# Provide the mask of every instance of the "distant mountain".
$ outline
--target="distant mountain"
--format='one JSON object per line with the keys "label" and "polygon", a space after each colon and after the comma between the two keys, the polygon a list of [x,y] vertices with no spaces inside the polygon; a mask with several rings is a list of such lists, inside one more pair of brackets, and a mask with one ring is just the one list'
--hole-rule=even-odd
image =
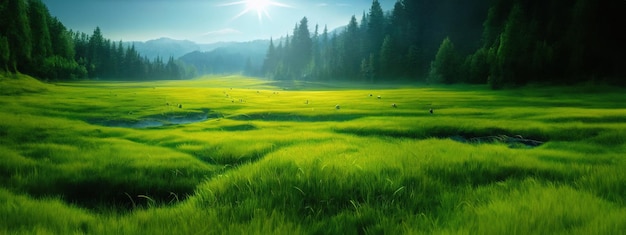
{"label": "distant mountain", "polygon": [[[134,45],[138,53],[152,60],[157,57],[161,57],[165,60],[171,56],[182,61],[188,65],[194,66],[199,74],[229,73],[246,72],[251,72],[260,70],[268,48],[270,40],[258,40],[246,42],[220,42],[208,44],[201,44],[186,40],[179,40],[168,38],[158,38],[160,39],[151,40],[144,42],[127,42],[127,45]],[[246,68],[249,59],[249,68]]]}
{"label": "distant mountain", "polygon": [[127,42],[128,45],[134,45],[136,50],[142,55],[147,57],[152,60],[158,56],[165,58],[172,56],[175,58],[177,58],[187,53],[197,50],[203,51],[206,50],[207,45],[198,44],[194,42],[185,40],[177,40],[169,38],[158,38],[160,39],[151,40],[144,42],[140,42],[136,41],[132,42]]}
{"label": "distant mountain", "polygon": [[234,42],[210,44],[208,45],[217,47],[209,51],[203,51],[197,50],[180,57],[179,60],[183,61],[185,64],[194,66],[199,74],[212,74],[235,73],[239,72],[252,73],[259,71],[262,66],[269,44],[269,40],[258,40],[247,42]]}
{"label": "distant mountain", "polygon": [[[187,40],[178,40],[164,37],[162,38],[142,42],[138,41],[126,42],[127,45],[134,45],[136,50],[142,55],[147,57],[152,60],[158,56],[166,59],[171,56],[178,58],[186,54],[196,51],[204,52],[213,50],[217,48],[242,46],[251,49],[260,42],[266,41],[267,46],[269,46],[269,40],[262,40],[250,42],[221,42],[206,44],[202,44]],[[262,49],[267,50],[267,47]]]}

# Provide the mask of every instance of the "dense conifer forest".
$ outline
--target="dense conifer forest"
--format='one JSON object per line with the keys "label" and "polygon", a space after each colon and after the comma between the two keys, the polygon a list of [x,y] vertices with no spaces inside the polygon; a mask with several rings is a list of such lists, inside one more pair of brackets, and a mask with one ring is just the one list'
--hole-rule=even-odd
{"label": "dense conifer forest", "polygon": [[[626,51],[623,43],[626,39],[621,32],[621,22],[625,22],[623,14],[626,2],[615,0],[550,0],[546,1],[496,0],[465,1],[461,0],[399,0],[392,9],[383,10],[378,0],[373,0],[370,9],[361,16],[353,16],[339,33],[330,33],[328,28],[317,25],[311,27],[306,17],[296,24],[293,33],[271,42],[261,71],[253,73],[277,80],[312,80],[378,82],[404,80],[434,83],[459,83],[488,84],[493,88],[531,83],[564,84],[593,81],[625,85],[626,61],[622,56]],[[56,18],[52,16],[41,0],[16,0],[0,2],[0,68],[6,71],[23,73],[50,80],[85,78],[142,80],[189,78],[196,72],[172,57],[151,60],[139,54],[133,46],[106,39],[98,27],[90,34],[69,30]]]}
{"label": "dense conifer forest", "polygon": [[115,42],[105,38],[97,26],[91,35],[85,33],[69,30],[55,17],[51,16],[46,6],[39,0],[10,0],[0,2],[0,70],[29,74],[41,79],[52,80],[62,80],[86,78],[100,79],[133,80],[178,79],[194,76],[194,71],[176,61],[173,57],[150,60],[138,53],[132,45],[126,46],[121,42]]}
{"label": "dense conifer forest", "polygon": [[354,15],[343,32],[330,35],[325,27],[321,33],[317,24],[311,36],[306,16],[297,24],[292,34],[275,41],[270,45],[264,67],[264,75],[274,79],[314,79],[376,82],[401,79],[437,83],[462,83],[489,84],[494,88],[512,85],[523,85],[530,82],[556,84],[597,81],[625,84],[626,61],[623,57],[625,39],[618,26],[625,21],[623,14],[626,2],[613,0],[551,0],[547,1],[497,0],[468,1],[462,0],[399,0],[390,11],[384,11],[378,1],[374,0],[368,12],[364,12],[360,20]]}

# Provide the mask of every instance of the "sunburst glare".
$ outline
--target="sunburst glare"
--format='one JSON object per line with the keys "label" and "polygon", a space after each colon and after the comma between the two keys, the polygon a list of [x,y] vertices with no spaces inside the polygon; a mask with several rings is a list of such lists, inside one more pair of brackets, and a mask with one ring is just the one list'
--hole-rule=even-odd
{"label": "sunburst glare", "polygon": [[269,7],[274,6],[288,8],[292,8],[289,5],[275,1],[267,0],[245,0],[243,1],[239,1],[228,3],[222,4],[219,6],[245,5],[245,9],[243,10],[232,18],[233,20],[238,18],[247,13],[252,12],[256,12],[259,22],[262,23],[264,16],[271,20],[271,16],[268,10]]}

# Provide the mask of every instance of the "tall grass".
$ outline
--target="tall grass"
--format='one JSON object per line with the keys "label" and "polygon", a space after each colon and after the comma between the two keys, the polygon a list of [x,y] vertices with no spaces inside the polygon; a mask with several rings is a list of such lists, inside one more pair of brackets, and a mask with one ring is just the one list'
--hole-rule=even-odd
{"label": "tall grass", "polygon": [[[21,75],[0,78],[4,91],[0,96],[0,200],[8,202],[0,206],[0,233],[7,234],[259,234],[278,233],[301,234],[420,234],[424,233],[467,234],[620,234],[624,228],[626,147],[625,98],[620,88],[599,89],[568,87],[553,88],[535,87],[493,92],[482,86],[440,86],[422,87],[411,84],[353,86],[345,83],[272,82],[241,77],[207,77],[190,81],[136,82],[80,82],[45,84]],[[209,112],[208,119],[195,123],[148,128],[122,128],[103,124],[172,116],[196,115]],[[502,143],[476,144],[453,141],[455,136],[476,137],[493,135],[519,135],[545,143],[537,148],[514,148]]]}

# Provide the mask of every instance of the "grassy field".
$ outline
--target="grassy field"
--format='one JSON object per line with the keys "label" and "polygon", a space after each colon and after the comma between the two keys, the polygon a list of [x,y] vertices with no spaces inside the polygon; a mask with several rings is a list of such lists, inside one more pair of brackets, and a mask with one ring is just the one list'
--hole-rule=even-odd
{"label": "grassy field", "polygon": [[[384,234],[622,234],[626,229],[626,89],[605,86],[529,87],[495,92],[484,86],[359,85],[294,82],[274,82],[242,77],[207,77],[189,81],[140,82],[76,82],[45,84],[23,75],[0,75],[0,234]],[[479,143],[459,140],[505,135],[543,142],[537,147],[499,142]]]}

